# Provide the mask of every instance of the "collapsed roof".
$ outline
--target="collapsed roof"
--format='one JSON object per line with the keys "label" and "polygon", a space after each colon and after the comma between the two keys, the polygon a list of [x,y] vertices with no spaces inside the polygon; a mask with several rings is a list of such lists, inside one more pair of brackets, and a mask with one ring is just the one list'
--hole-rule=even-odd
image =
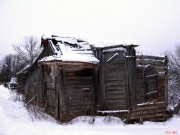
{"label": "collapsed roof", "polygon": [[45,46],[50,45],[53,51],[54,51],[54,55],[45,57],[40,60],[39,61],[39,62],[52,61],[56,60],[64,62],[83,62],[96,64],[100,62],[99,61],[94,55],[89,43],[86,41],[81,39],[69,37],[61,37],[52,35],[51,37],[44,36],[42,37],[42,41],[41,46]]}
{"label": "collapsed roof", "polygon": [[[90,43],[87,41],[79,38],[67,37],[62,37],[54,35],[49,36],[43,35],[41,39],[41,46],[42,48],[38,57],[33,63],[31,66],[27,67],[22,71],[19,73],[25,73],[25,74],[21,79],[23,82],[27,78],[31,71],[32,72],[34,68],[35,66],[36,68],[37,63],[52,61],[72,62],[88,63],[97,64],[100,62],[95,56],[93,52],[94,50],[98,49],[106,51],[111,51],[115,49],[123,49],[127,47],[128,46],[135,46],[133,47],[139,46],[134,44],[136,44],[135,41],[121,41],[119,40],[115,42],[116,41],[104,41],[106,40],[100,41],[90,41]],[[45,50],[43,49],[47,46],[50,46],[53,51],[53,55],[43,57],[44,53]]]}

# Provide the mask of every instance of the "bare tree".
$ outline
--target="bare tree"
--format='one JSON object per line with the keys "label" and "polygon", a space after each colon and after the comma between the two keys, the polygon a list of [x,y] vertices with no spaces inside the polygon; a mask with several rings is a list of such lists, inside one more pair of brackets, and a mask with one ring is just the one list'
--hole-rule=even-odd
{"label": "bare tree", "polygon": [[11,80],[9,79],[13,76],[16,76],[16,73],[21,70],[21,69],[25,67],[25,65],[23,61],[21,60],[20,59],[19,55],[15,54],[17,55],[15,55],[10,54],[6,56],[1,60],[0,65],[0,82],[7,82]]}
{"label": "bare tree", "polygon": [[10,55],[6,55],[8,56],[5,56],[1,63],[2,64],[1,67],[0,76],[1,82],[6,82],[10,81],[10,79],[12,72],[11,68],[13,67],[11,66],[12,56]]}
{"label": "bare tree", "polygon": [[16,73],[23,69],[26,65],[23,60],[22,61],[20,57],[17,53],[16,55],[12,55],[12,63],[11,61],[12,70],[11,68],[13,76],[16,76]]}
{"label": "bare tree", "polygon": [[21,43],[15,44],[14,43],[13,47],[15,50],[19,55],[22,60],[26,63],[32,65],[33,61],[38,57],[40,49],[38,40],[35,36],[26,36]]}
{"label": "bare tree", "polygon": [[179,103],[180,101],[180,43],[175,45],[175,48],[173,52],[167,51],[166,54],[168,57],[168,98],[169,104],[174,106],[175,105]]}

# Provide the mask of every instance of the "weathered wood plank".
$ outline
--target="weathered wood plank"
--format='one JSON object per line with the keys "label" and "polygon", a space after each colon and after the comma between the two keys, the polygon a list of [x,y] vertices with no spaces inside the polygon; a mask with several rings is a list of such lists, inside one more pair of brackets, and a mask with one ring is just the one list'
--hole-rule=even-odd
{"label": "weathered wood plank", "polygon": [[155,114],[141,115],[137,115],[129,118],[132,120],[133,119],[138,119],[151,118],[149,119],[156,117],[166,117],[166,114],[159,113],[161,114]]}
{"label": "weathered wood plank", "polygon": [[70,116],[69,117],[73,118],[71,116],[74,116],[74,118],[78,116],[85,115],[87,115],[88,112],[91,113],[90,111],[94,112],[92,111],[95,109],[91,106],[88,106],[88,108],[79,107],[77,106],[78,107],[73,107],[69,108],[68,113],[72,115]]}
{"label": "weathered wood plank", "polygon": [[112,61],[118,61],[116,60],[121,61],[126,61],[124,59],[124,55],[121,53],[117,52],[113,52],[111,53],[102,53],[106,56],[104,58],[105,62],[107,62],[111,60],[112,58]]}
{"label": "weathered wood plank", "polygon": [[105,82],[105,86],[110,86],[108,85],[115,86],[125,86],[126,84],[124,80],[122,81],[117,80],[115,81],[107,81]]}
{"label": "weathered wood plank", "polygon": [[47,84],[47,88],[50,89],[55,89],[55,84],[53,83],[45,83]]}
{"label": "weathered wood plank", "polygon": [[109,78],[114,77],[114,78],[119,77],[124,77],[126,74],[124,71],[114,72],[113,71],[112,69],[111,72],[107,72],[109,71],[105,72],[105,78]]}
{"label": "weathered wood plank", "polygon": [[168,119],[164,116],[158,116],[160,117],[149,118],[145,118],[142,120],[147,121],[152,121],[157,122],[162,121],[166,121]]}
{"label": "weathered wood plank", "polygon": [[118,110],[116,109],[121,110],[127,109],[126,105],[122,105],[116,104],[118,105],[113,104],[110,104],[106,103],[105,105],[105,109],[108,110]]}
{"label": "weathered wood plank", "polygon": [[137,95],[136,88],[137,90],[136,83],[136,56],[134,47],[131,46],[126,48],[127,52],[126,53],[126,61],[127,77],[128,78],[127,81],[128,85],[127,86],[127,90],[130,96],[129,99],[129,104],[131,107],[135,107],[137,103],[137,98],[136,100]]}
{"label": "weathered wood plank", "polygon": [[132,111],[136,111],[145,110],[149,110],[153,109],[151,110],[156,109],[161,109],[166,107],[166,104],[162,103],[158,103],[160,104],[156,104],[142,105],[137,107],[139,108],[132,108]]}
{"label": "weathered wood plank", "polygon": [[105,89],[108,90],[116,89],[120,89],[125,90],[126,88],[127,87],[123,84],[118,84],[120,85],[112,85],[114,86],[110,85],[107,85]]}
{"label": "weathered wood plank", "polygon": [[[74,89],[72,90],[70,90],[66,91],[66,95],[72,95],[70,96],[75,95],[77,95],[78,92],[79,97],[81,95],[86,97],[91,95],[91,96],[94,95],[94,90],[84,90],[78,89],[80,90]],[[86,95],[87,95],[88,96],[86,96]]]}
{"label": "weathered wood plank", "polygon": [[56,107],[55,96],[55,91],[53,90],[49,91],[51,90],[47,90],[47,104],[50,106]]}
{"label": "weathered wood plank", "polygon": [[106,82],[110,81],[108,82],[113,81],[125,81],[126,78],[123,76],[118,76],[110,77],[106,76],[105,78],[105,82]]}
{"label": "weathered wood plank", "polygon": [[70,100],[74,99],[75,100],[81,98],[81,99],[85,99],[90,100],[92,97],[94,100],[94,93],[78,93],[78,96],[77,97],[73,95],[76,94],[77,94],[77,92],[75,93],[71,93],[66,95],[65,97],[68,97],[72,99]]}
{"label": "weathered wood plank", "polygon": [[156,65],[165,65],[165,61],[163,60],[157,60],[145,59],[141,60],[143,59],[136,59],[137,64],[140,65],[146,65],[150,64],[158,66]]}
{"label": "weathered wood plank", "polygon": [[166,112],[166,108],[161,108],[163,109],[159,109],[155,110],[157,109],[149,110],[144,110],[140,111],[132,112],[131,117],[134,117],[140,115],[149,115],[158,113],[162,113],[160,112],[165,113]]}
{"label": "weathered wood plank", "polygon": [[108,89],[110,90],[106,89],[106,93],[107,95],[112,94],[126,94],[126,91],[125,90],[121,90],[117,89],[116,90],[112,89],[113,90]]}
{"label": "weathered wood plank", "polygon": [[125,62],[123,61],[111,61],[113,62],[105,63],[104,66],[105,68],[110,70],[111,69],[116,69],[119,70],[117,69],[125,70],[124,65],[125,67]]}
{"label": "weathered wood plank", "polygon": [[[60,66],[64,66],[63,67],[67,66],[68,67],[73,67],[71,66],[76,67],[81,67],[79,68],[83,67],[81,68],[87,67],[91,67],[98,66],[92,63],[82,62],[72,62],[74,61],[69,62],[65,62],[58,60],[57,60],[54,62]],[[51,65],[53,63],[50,61],[48,62],[40,62],[43,64],[47,64]]]}
{"label": "weathered wood plank", "polygon": [[71,92],[76,91],[83,90],[81,91],[86,90],[90,90],[88,91],[94,90],[94,87],[91,85],[84,85],[74,86],[76,85],[72,86],[74,85],[69,86],[69,83],[67,87],[66,85],[65,88],[67,92],[69,92],[73,91]]}
{"label": "weathered wood plank", "polygon": [[86,87],[91,86],[93,86],[95,84],[91,81],[83,80],[85,81],[80,82],[82,81],[67,81],[66,80],[65,85],[74,85],[80,87],[88,86]]}
{"label": "weathered wood plank", "polygon": [[84,79],[87,80],[91,80],[92,82],[93,76],[80,77],[76,76],[71,76],[65,75],[66,82],[67,81],[74,81],[78,80],[79,81],[83,81]]}
{"label": "weathered wood plank", "polygon": [[125,99],[116,99],[112,100],[106,100],[106,103],[113,103],[122,104],[126,104],[127,100]]}
{"label": "weathered wood plank", "polygon": [[80,107],[84,108],[88,107],[88,109],[90,105],[91,106],[93,107],[94,106],[94,102],[92,101],[93,102],[88,101],[86,102],[72,102],[71,107],[75,108],[79,108]]}
{"label": "weathered wood plank", "polygon": [[111,94],[106,94],[106,100],[111,99],[111,100],[116,99],[126,98],[126,94],[115,94],[109,93]]}
{"label": "weathered wood plank", "polygon": [[159,56],[145,55],[136,55],[137,59],[150,59],[161,60],[165,60],[167,58],[164,56]]}
{"label": "weathered wood plank", "polygon": [[54,117],[55,117],[56,113],[55,115],[55,107],[47,105],[47,112]]}

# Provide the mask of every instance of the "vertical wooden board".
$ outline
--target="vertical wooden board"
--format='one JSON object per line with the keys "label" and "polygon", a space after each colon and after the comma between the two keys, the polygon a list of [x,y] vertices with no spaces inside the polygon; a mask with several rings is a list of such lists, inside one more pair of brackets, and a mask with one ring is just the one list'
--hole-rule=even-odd
{"label": "vertical wooden board", "polygon": [[[56,104],[56,108],[55,113],[56,119],[59,119],[59,98],[60,88],[59,75],[59,71],[56,71],[56,75],[57,75],[55,78],[55,96]],[[57,69],[57,68],[56,67],[56,69]]]}
{"label": "vertical wooden board", "polygon": [[41,79],[42,87],[42,100],[44,103],[45,101],[44,102],[45,99],[46,94],[45,96],[46,89],[45,76],[44,66],[42,66],[41,70],[42,68],[42,75]]}
{"label": "vertical wooden board", "polygon": [[102,103],[100,103],[102,107],[105,102],[105,88],[104,75],[104,64],[105,62],[103,53],[101,50],[101,60],[100,69],[101,67],[100,74],[100,84],[101,94],[100,101]]}
{"label": "vertical wooden board", "polygon": [[[69,110],[77,110],[90,109],[88,104],[91,103],[95,104],[95,92],[94,87],[95,89],[94,83],[95,79],[94,78],[94,68],[92,67],[88,68],[85,66],[83,67],[63,67],[64,71],[64,82],[65,98],[66,108]],[[93,100],[92,100],[88,97],[93,97]],[[76,106],[73,104],[76,103]],[[82,104],[83,102],[83,106]],[[75,82],[77,83],[74,83]]]}
{"label": "vertical wooden board", "polygon": [[[124,52],[119,51],[115,51],[113,52],[109,52],[103,53],[103,58],[104,62],[103,65],[104,71],[103,69],[104,78],[103,76],[104,81],[105,91],[105,104],[104,109],[106,109],[110,108],[114,110],[121,109],[120,101],[121,102],[123,102],[126,97],[122,99],[122,95],[120,91],[120,89],[124,89],[125,95],[127,94],[126,91],[126,82],[125,65],[125,61]],[[114,93],[116,98],[111,98],[109,97],[114,97]],[[126,104],[126,102],[123,103]],[[111,102],[112,104],[109,103]],[[114,57],[115,56],[117,57]],[[123,107],[124,109],[124,106]]]}
{"label": "vertical wooden board", "polygon": [[41,75],[42,77],[41,67],[39,66],[35,67],[37,68],[31,69],[32,70],[26,80],[25,88],[25,92],[27,99],[28,100],[29,100],[33,97],[35,96],[37,97],[32,100],[34,101],[30,101],[38,104],[40,103],[42,98],[41,97],[41,92],[42,94],[41,89],[42,89],[41,84]]}
{"label": "vertical wooden board", "polygon": [[58,98],[56,96],[55,101],[56,105],[55,110],[55,118],[58,119],[59,117],[59,113],[58,102]]}
{"label": "vertical wooden board", "polygon": [[130,46],[126,48],[126,64],[128,81],[128,87],[127,87],[129,92],[130,102],[130,106],[132,107],[136,106],[137,102],[136,87],[136,56],[134,47]]}
{"label": "vertical wooden board", "polygon": [[47,102],[49,106],[57,107],[56,106],[56,101],[55,94],[55,90],[47,90]]}
{"label": "vertical wooden board", "polygon": [[59,90],[59,99],[58,97],[59,103],[58,101],[59,105],[59,109],[58,113],[59,111],[59,116],[60,120],[64,119],[62,113],[63,115],[63,112],[66,106],[65,107],[64,98],[65,100],[64,95],[65,93],[64,92],[65,88],[64,90],[64,72],[62,66],[58,66],[59,73],[58,74],[58,80],[59,86],[58,84]]}
{"label": "vertical wooden board", "polygon": [[164,67],[165,75],[165,100],[167,106],[168,104],[168,59],[166,55],[165,58],[165,69]]}
{"label": "vertical wooden board", "polygon": [[39,84],[40,82],[39,89],[40,89],[39,92],[40,98],[40,102],[43,103],[43,97],[44,99],[43,94],[43,74],[42,76],[43,72],[42,67],[41,66],[40,71]]}

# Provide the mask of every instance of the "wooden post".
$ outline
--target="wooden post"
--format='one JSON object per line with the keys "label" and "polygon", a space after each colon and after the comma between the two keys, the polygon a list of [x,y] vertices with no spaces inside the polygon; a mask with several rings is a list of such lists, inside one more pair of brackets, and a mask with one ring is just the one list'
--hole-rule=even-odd
{"label": "wooden post", "polygon": [[126,82],[128,82],[127,87],[129,93],[130,107],[135,107],[137,104],[137,100],[136,85],[136,53],[133,45],[129,45],[131,46],[125,46],[126,50],[126,61],[127,77],[128,81]]}
{"label": "wooden post", "polygon": [[99,75],[98,81],[99,85],[98,90],[97,94],[98,92],[98,96],[97,98],[99,105],[99,109],[103,109],[104,104],[105,100],[105,91],[104,76],[104,62],[103,58],[104,60],[103,56],[103,52],[101,48],[97,48],[99,49],[96,49],[96,55],[97,55],[96,57],[101,61],[99,66],[98,67],[98,77]]}
{"label": "wooden post", "polygon": [[56,105],[55,110],[55,118],[58,119],[59,117],[59,91],[60,89],[59,80],[58,76],[59,78],[58,73],[58,71],[57,64],[55,64],[55,75],[54,73],[55,77],[55,107]]}
{"label": "wooden post", "polygon": [[167,106],[168,104],[168,75],[167,77],[168,71],[168,66],[167,62],[168,64],[168,59],[166,55],[165,58],[165,62],[166,60],[165,65],[166,63],[165,68],[165,102]]}
{"label": "wooden post", "polygon": [[100,76],[99,80],[100,84],[100,99],[99,97],[100,102],[100,106],[101,110],[103,106],[104,106],[105,102],[105,90],[104,75],[104,60],[103,51],[102,50],[98,50],[99,52],[99,60],[101,61],[100,66],[100,71],[99,69],[100,74],[99,72]]}
{"label": "wooden post", "polygon": [[98,102],[99,94],[98,87],[99,89],[98,85],[99,83],[98,76],[97,72],[98,74],[98,66],[100,65],[97,65],[93,67],[94,69],[94,76],[93,74],[94,85],[95,99],[95,109],[98,107],[96,106]]}
{"label": "wooden post", "polygon": [[59,71],[58,78],[59,78],[58,82],[59,80],[59,86],[60,84],[59,91],[59,115],[60,121],[63,121],[65,119],[63,113],[65,111],[63,107],[65,106],[64,101],[65,97],[63,96],[65,96],[64,89],[64,75],[63,71],[64,73],[63,68],[64,67],[60,66]]}

